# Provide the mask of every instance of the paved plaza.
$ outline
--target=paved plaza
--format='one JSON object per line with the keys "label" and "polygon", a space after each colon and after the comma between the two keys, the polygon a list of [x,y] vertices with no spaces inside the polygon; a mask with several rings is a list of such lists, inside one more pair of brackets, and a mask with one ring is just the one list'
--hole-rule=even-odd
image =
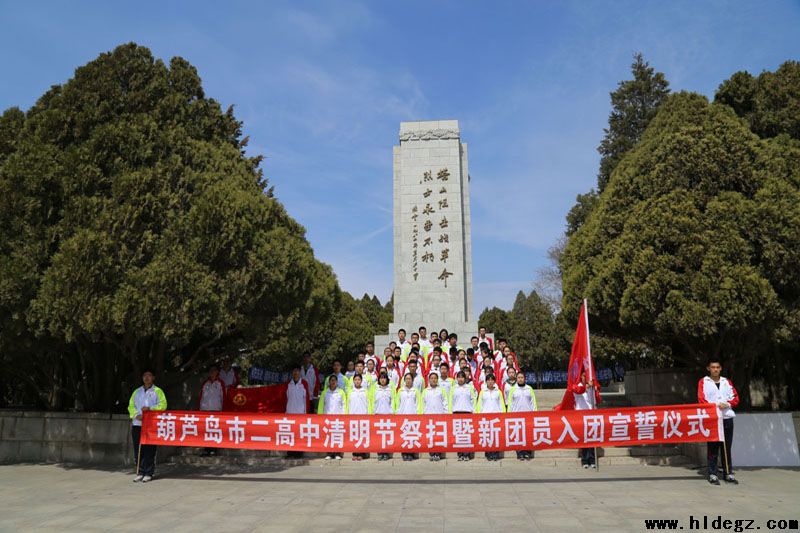
{"label": "paved plaza", "polygon": [[371,461],[362,463],[313,461],[310,465],[227,469],[223,467],[163,466],[158,471],[159,478],[148,484],[133,484],[130,471],[75,468],[53,465],[0,465],[0,531],[304,531],[308,532],[471,531],[646,531],[645,519],[678,519],[682,528],[689,530],[689,516],[701,517],[752,520],[752,526],[767,530],[767,519],[800,519],[800,471],[782,469],[739,470],[740,485],[710,486],[696,469],[684,467],[606,466],[597,472],[571,467],[545,467],[505,460],[500,465],[485,462],[437,464],[424,460],[400,465],[384,465]]}

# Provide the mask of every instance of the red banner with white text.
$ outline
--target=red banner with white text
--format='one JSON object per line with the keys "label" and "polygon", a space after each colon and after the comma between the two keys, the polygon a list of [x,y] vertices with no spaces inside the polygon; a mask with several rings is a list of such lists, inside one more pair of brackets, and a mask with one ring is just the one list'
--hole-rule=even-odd
{"label": "red banner with white text", "polygon": [[146,411],[143,418],[142,444],[320,452],[468,452],[623,446],[670,443],[720,441],[723,434],[720,413],[714,404],[697,404],[627,408],[601,409],[585,411],[549,411],[516,413],[437,415],[303,415],[181,411]]}

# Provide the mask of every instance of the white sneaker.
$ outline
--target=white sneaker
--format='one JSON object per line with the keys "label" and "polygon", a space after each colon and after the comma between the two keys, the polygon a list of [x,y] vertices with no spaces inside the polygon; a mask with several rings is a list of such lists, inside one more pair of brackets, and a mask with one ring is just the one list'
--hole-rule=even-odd
{"label": "white sneaker", "polygon": [[333,458],[336,460],[341,460],[342,458],[342,456],[338,455]]}
{"label": "white sneaker", "polygon": [[588,464],[584,464],[582,465],[584,469],[588,469],[589,467],[589,465]]}
{"label": "white sneaker", "polygon": [[133,482],[139,482],[143,480],[144,476],[142,475],[137,475],[133,480]]}
{"label": "white sneaker", "polygon": [[327,460],[332,460],[333,458],[333,456],[332,455],[328,455],[324,458]]}
{"label": "white sneaker", "polygon": [[592,463],[594,464],[592,464],[589,466],[593,469],[596,469],[597,468],[596,464]]}
{"label": "white sneaker", "polygon": [[144,476],[142,480],[143,484],[144,483],[148,482],[152,480],[152,476]]}

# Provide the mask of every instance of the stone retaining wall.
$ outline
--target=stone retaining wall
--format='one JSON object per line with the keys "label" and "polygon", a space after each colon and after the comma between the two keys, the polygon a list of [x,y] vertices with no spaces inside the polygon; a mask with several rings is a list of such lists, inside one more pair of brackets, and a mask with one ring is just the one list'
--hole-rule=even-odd
{"label": "stone retaining wall", "polygon": [[[36,462],[90,464],[117,466],[127,466],[133,464],[130,436],[130,419],[125,415],[112,415],[96,413],[73,413],[30,411],[0,411],[0,463]],[[160,457],[171,454],[172,448],[161,448],[159,452]]]}

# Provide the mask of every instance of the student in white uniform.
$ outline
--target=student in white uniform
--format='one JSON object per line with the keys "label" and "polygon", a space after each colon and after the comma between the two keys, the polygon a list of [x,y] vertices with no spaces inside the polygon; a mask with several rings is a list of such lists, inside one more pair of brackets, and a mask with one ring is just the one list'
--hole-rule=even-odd
{"label": "student in white uniform", "polygon": [[301,378],[302,373],[300,368],[295,368],[292,372],[292,376],[287,385],[287,397],[286,414],[305,414],[308,412],[311,395],[309,391],[309,386],[306,380]]}
{"label": "student in white uniform", "polygon": [[138,467],[134,482],[150,482],[154,475],[157,446],[140,444],[142,425],[143,413],[150,410],[157,411],[166,410],[167,406],[166,398],[162,390],[154,384],[154,373],[150,370],[145,370],[142,375],[143,386],[139,387],[133,391],[129,401],[128,410],[131,420],[131,435],[133,447],[134,457]]}
{"label": "student in white uniform", "polygon": [[320,392],[323,387],[320,374],[317,368],[313,364],[311,354],[307,351],[303,357],[303,363],[301,369],[301,377],[307,382],[310,395],[310,408],[312,411],[316,409],[316,405],[318,401]]}
{"label": "student in white uniform", "polygon": [[427,330],[425,326],[421,326],[418,330],[419,336],[419,340],[418,340],[422,354],[426,356],[432,352],[433,346],[432,342],[427,336]]}
{"label": "student in white uniform", "polygon": [[[286,394],[287,398],[286,411],[287,414],[305,414],[310,411],[312,394],[310,393],[309,386],[306,380],[301,377],[303,373],[302,369],[298,367],[292,370],[292,376],[288,382]],[[287,451],[287,458],[297,458],[302,457],[303,452],[295,451]]]}
{"label": "student in white uniform", "polygon": [[444,362],[439,365],[439,386],[443,388],[448,398],[449,398],[451,389],[455,382],[455,380],[450,377],[449,365]]}
{"label": "student in white uniform", "polygon": [[[341,386],[346,383],[347,378],[342,372],[342,364],[338,359],[333,361],[332,367],[333,369],[333,373],[337,378],[338,384]],[[321,390],[327,388],[326,384],[323,382]]]}
{"label": "student in white uniform", "polygon": [[402,328],[398,330],[398,340],[396,344],[397,348],[400,348],[403,361],[406,359],[411,348],[411,344],[406,338],[406,331]]}
{"label": "student in white uniform", "polygon": [[442,361],[441,360],[441,356],[436,352],[431,358],[428,364],[427,368],[429,369],[427,373],[433,372],[438,374],[441,380],[442,377],[440,373],[439,374]]}
{"label": "student in white uniform", "polygon": [[[507,404],[508,412],[530,412],[538,410],[534,392],[531,386],[526,384],[526,376],[522,371],[516,374],[517,383],[509,388],[507,396]],[[518,460],[530,460],[532,457],[532,451],[528,450],[517,450],[516,454]]]}
{"label": "student in white uniform", "polygon": [[202,411],[222,411],[225,388],[225,385],[219,377],[219,368],[215,365],[210,368],[208,379],[203,382],[200,389],[199,408]]}
{"label": "student in white uniform", "polygon": [[[585,371],[581,375],[581,380],[571,387],[574,399],[575,410],[590,410],[596,408],[595,385]],[[584,469],[591,468],[596,468],[596,460],[594,448],[580,448],[581,463]]]}
{"label": "student in white uniform", "polygon": [[[477,395],[476,390],[472,384],[467,382],[466,375],[463,371],[459,371],[457,375],[457,383],[451,388],[450,397],[450,405],[452,414],[459,414],[474,413]],[[471,458],[471,453],[463,452],[458,452],[458,461],[469,461]]]}
{"label": "student in white uniform", "polygon": [[[369,413],[369,388],[364,386],[364,381],[362,375],[356,374],[351,381],[351,386],[348,392],[347,396],[348,414],[355,415],[365,415]],[[352,455],[352,461],[360,461],[367,457],[367,453],[354,452]]]}
{"label": "student in white uniform", "polygon": [[[443,388],[439,386],[439,375],[435,372],[431,372],[428,378],[428,385],[423,392],[422,397],[423,414],[444,414],[449,413],[449,398],[446,394]],[[441,458],[441,453],[429,453],[430,461],[439,461]]]}
{"label": "student in white uniform", "polygon": [[484,343],[486,343],[490,350],[493,349],[493,344],[492,339],[487,337],[486,334],[486,328],[484,327],[479,327],[479,344]]}
{"label": "student in white uniform", "polygon": [[[319,401],[318,414],[342,415],[347,413],[348,408],[347,395],[344,388],[340,387],[336,375],[331,375],[328,379],[328,384]],[[338,452],[332,452],[327,455],[325,459],[329,459],[341,460],[342,454]]]}
{"label": "student in white uniform", "polygon": [[[477,403],[477,413],[502,413],[506,412],[506,405],[503,394],[496,385],[496,379],[493,373],[488,373],[485,379],[485,388],[480,392]],[[492,461],[500,460],[500,451],[487,451],[485,454],[487,460]]]}
{"label": "student in white uniform", "polygon": [[[737,407],[739,403],[738,393],[732,383],[721,375],[722,366],[719,358],[711,358],[707,365],[708,376],[701,379],[698,384],[698,403],[707,403],[714,404],[721,410],[723,421],[723,429],[725,445],[725,455],[723,459],[723,480],[732,484],[738,484],[738,480],[733,476],[731,452],[734,419],[735,415],[733,408]],[[707,451],[709,483],[719,486],[718,469],[718,463],[722,442],[707,442]]]}
{"label": "student in white uniform", "polygon": [[[382,372],[379,376],[377,384],[371,389],[370,394],[369,414],[380,415],[386,415],[393,414],[395,408],[397,391],[395,386],[390,380],[386,372]],[[385,461],[391,459],[391,454],[387,453],[378,453],[378,461]]]}
{"label": "student in white uniform", "polygon": [[378,368],[380,366],[381,360],[374,352],[374,343],[369,341],[366,345],[365,363],[372,359],[374,362],[375,368]]}
{"label": "student in white uniform", "polygon": [[404,373],[405,369],[405,360],[402,355],[402,349],[397,345],[393,350],[393,356],[395,364],[398,368],[401,373]]}
{"label": "student in white uniform", "polygon": [[408,362],[404,378],[405,380],[405,376],[411,376],[413,385],[420,393],[425,389],[424,379],[420,373],[418,367],[416,359],[412,359],[408,361]]}
{"label": "student in white uniform", "polygon": [[[414,380],[411,374],[405,374],[403,384],[396,396],[396,414],[411,415],[422,414],[422,403],[420,391],[414,385]],[[415,457],[415,453],[402,453],[403,461],[412,461]]]}
{"label": "student in white uniform", "polygon": [[225,360],[222,365],[222,369],[220,371],[219,377],[225,384],[226,389],[232,387],[238,387],[239,383],[239,377],[237,371],[233,368],[230,360]]}
{"label": "student in white uniform", "polygon": [[[353,361],[348,361],[347,364],[347,369],[345,373],[345,377],[346,377],[348,381],[356,374],[356,363]],[[343,383],[338,384],[343,387],[346,385]]]}
{"label": "student in white uniform", "polygon": [[502,389],[504,393],[506,402],[508,406],[508,395],[511,389],[517,382],[516,376],[517,374],[516,370],[512,366],[512,368],[505,369],[504,377]]}
{"label": "student in white uniform", "polygon": [[401,373],[399,368],[397,367],[395,359],[393,355],[387,355],[384,364],[385,365],[381,368],[381,372],[385,372],[387,375],[391,384],[396,388],[398,388],[400,380]]}
{"label": "student in white uniform", "polygon": [[377,382],[378,375],[374,360],[367,360],[366,367],[362,375],[364,381],[364,385],[367,389]]}

